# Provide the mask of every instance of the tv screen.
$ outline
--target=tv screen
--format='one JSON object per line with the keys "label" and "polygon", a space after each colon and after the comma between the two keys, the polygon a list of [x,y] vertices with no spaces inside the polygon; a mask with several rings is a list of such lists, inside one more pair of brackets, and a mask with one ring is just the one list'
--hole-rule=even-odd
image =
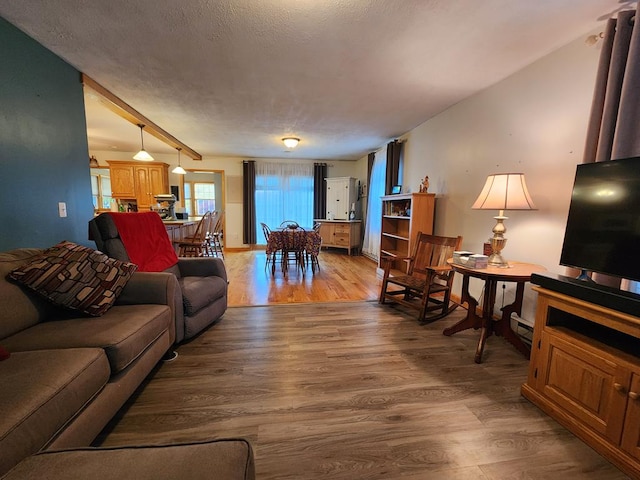
{"label": "tv screen", "polygon": [[627,279],[640,280],[640,157],[578,165],[571,200],[560,263],[565,266],[607,274]]}

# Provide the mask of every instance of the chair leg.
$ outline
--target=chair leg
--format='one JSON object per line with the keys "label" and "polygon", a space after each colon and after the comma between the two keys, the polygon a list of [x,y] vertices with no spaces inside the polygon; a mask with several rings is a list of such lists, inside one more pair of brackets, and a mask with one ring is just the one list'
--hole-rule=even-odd
{"label": "chair leg", "polygon": [[212,240],[212,249],[214,253],[215,256],[219,256],[223,258],[224,260],[224,254],[221,241],[219,235],[213,235]]}
{"label": "chair leg", "polygon": [[313,254],[310,254],[309,259],[312,271],[312,273],[314,273],[317,271],[315,270],[320,271],[318,256]]}
{"label": "chair leg", "polygon": [[387,288],[387,281],[388,280],[384,279],[383,280],[378,301],[379,304],[384,304],[385,302],[385,296]]}

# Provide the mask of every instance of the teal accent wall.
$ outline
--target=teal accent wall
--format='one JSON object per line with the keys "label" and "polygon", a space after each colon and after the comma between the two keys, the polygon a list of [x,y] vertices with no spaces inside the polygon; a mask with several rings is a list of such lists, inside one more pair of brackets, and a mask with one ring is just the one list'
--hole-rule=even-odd
{"label": "teal accent wall", "polygon": [[[78,71],[53,53],[0,17],[0,251],[21,247],[48,247],[65,240],[95,247],[88,239],[87,224],[93,215],[91,195],[89,160],[83,92]],[[58,214],[58,202],[66,202],[67,218],[60,218]]]}

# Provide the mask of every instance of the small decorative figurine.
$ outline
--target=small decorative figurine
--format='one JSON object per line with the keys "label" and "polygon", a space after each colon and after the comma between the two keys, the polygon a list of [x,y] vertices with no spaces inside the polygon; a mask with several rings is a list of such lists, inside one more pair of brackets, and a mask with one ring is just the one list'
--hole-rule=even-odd
{"label": "small decorative figurine", "polygon": [[429,177],[427,176],[425,176],[421,183],[419,187],[419,192],[422,193],[427,193],[429,185]]}

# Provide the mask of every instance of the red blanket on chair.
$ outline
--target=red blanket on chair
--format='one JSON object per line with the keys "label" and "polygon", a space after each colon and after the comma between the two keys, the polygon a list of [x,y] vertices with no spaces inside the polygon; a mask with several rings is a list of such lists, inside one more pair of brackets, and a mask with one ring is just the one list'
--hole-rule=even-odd
{"label": "red blanket on chair", "polygon": [[138,270],[145,272],[161,272],[174,265],[179,261],[160,216],[154,212],[143,212],[141,213],[108,213],[112,217],[121,239],[132,263],[138,265]]}

